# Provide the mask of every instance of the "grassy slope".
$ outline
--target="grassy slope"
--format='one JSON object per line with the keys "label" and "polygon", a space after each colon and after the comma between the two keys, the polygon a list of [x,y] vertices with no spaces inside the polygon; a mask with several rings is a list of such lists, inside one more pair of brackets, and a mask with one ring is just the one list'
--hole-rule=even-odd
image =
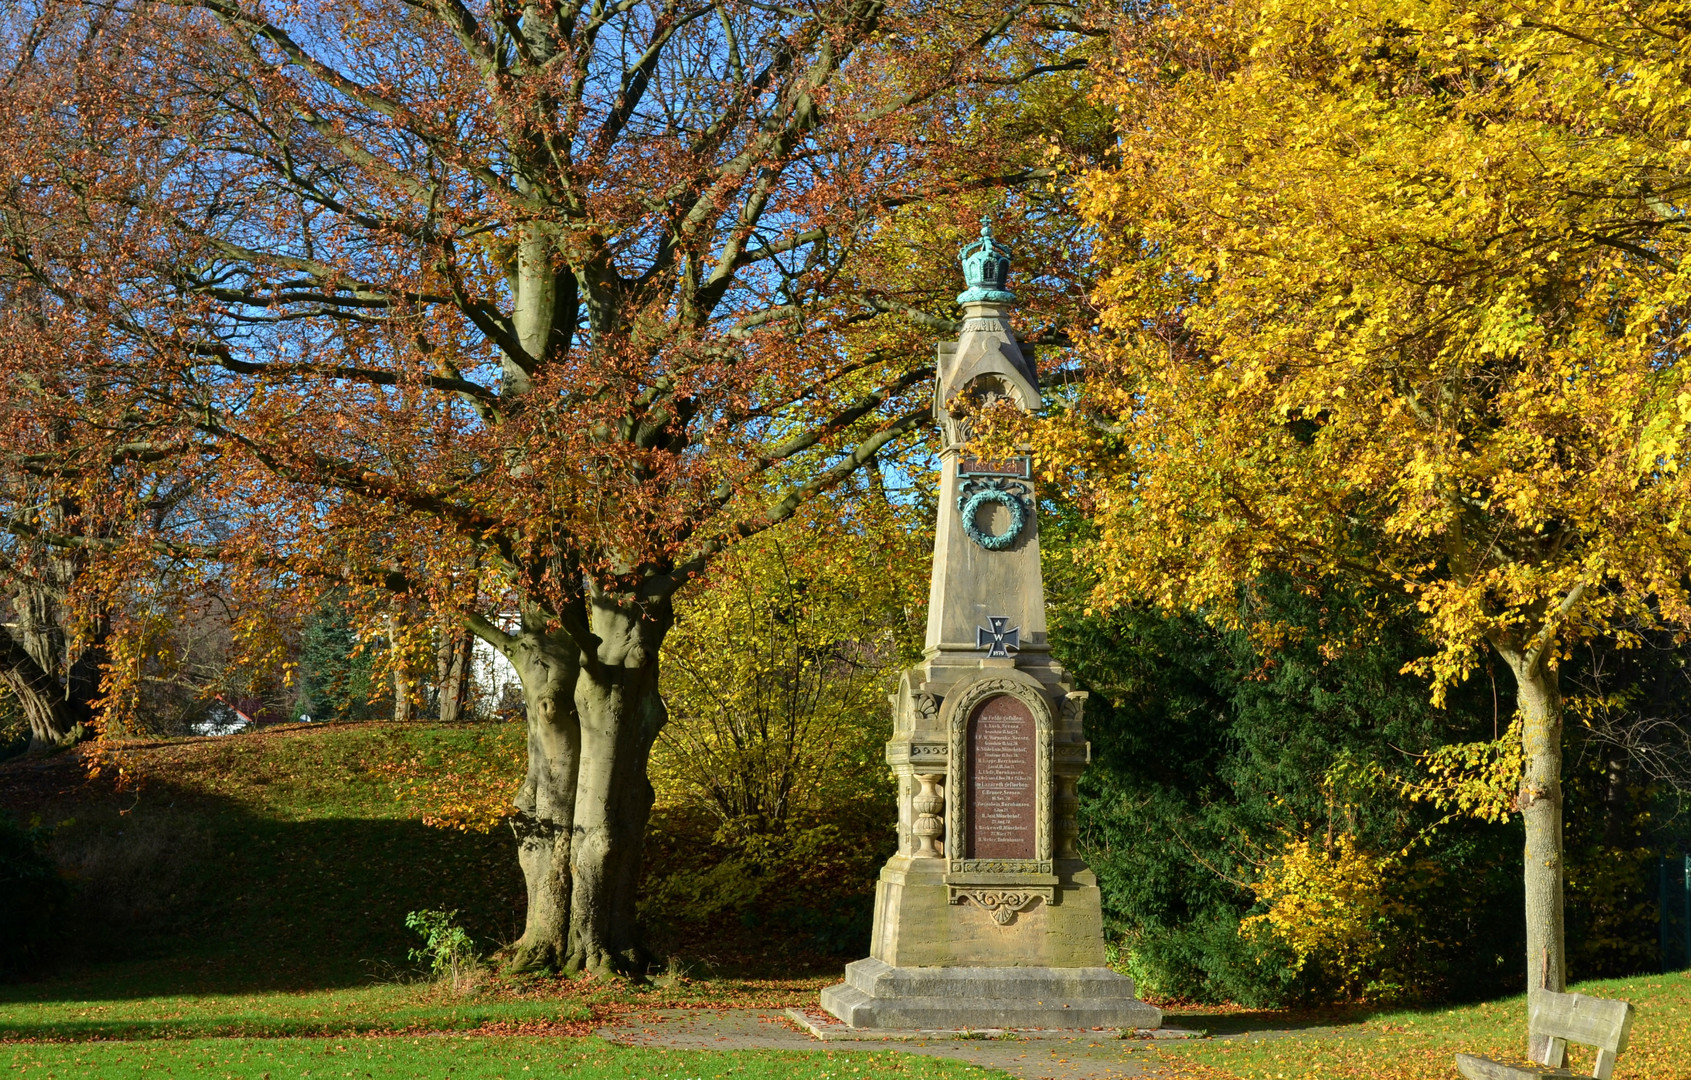
{"label": "grassy slope", "polygon": [[73,756],[0,765],[0,805],[55,827],[54,851],[79,880],[65,960],[42,979],[0,988],[0,1037],[95,1038],[212,1035],[290,1035],[378,1030],[461,1030],[488,1025],[579,1021],[599,1006],[680,1004],[707,998],[786,1005],[814,997],[816,980],[724,980],[642,991],[555,983],[495,984],[471,995],[450,995],[422,981],[406,953],[419,941],[403,924],[408,910],[453,908],[484,950],[519,934],[523,886],[508,831],[467,832],[424,825],[444,797],[406,785],[404,763],[463,774],[519,777],[524,730],[516,724],[434,725],[352,724],[316,726],[207,740],[177,740],[129,745],[119,757],[127,778],[117,785],[112,772],[88,782]]}
{"label": "grassy slope", "polygon": [[438,727],[371,724],[135,745],[119,758],[128,777],[120,787],[110,776],[79,784],[74,763],[64,756],[41,767],[19,762],[0,768],[0,800],[56,828],[54,851],[79,881],[78,913],[87,917],[73,944],[79,966],[107,959],[142,959],[122,975],[152,993],[176,983],[196,991],[300,990],[363,984],[405,969],[412,934],[402,924],[407,911],[428,907],[458,908],[478,941],[493,942],[513,935],[523,892],[507,833],[476,834],[430,828],[385,767],[413,759],[431,762],[509,757],[522,732],[513,725]]}

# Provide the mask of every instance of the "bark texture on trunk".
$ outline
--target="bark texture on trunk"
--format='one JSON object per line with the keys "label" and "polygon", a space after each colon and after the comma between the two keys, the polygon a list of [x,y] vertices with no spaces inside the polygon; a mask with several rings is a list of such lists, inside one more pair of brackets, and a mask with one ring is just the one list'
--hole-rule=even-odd
{"label": "bark texture on trunk", "polygon": [[576,711],[575,692],[580,668],[579,645],[561,633],[524,633],[500,646],[522,680],[527,708],[527,774],[515,802],[519,812],[512,820],[528,899],[524,933],[514,947],[512,967],[517,970],[561,970],[566,959],[572,826],[582,737]]}
{"label": "bark texture on trunk", "polygon": [[[1495,647],[1515,675],[1522,728],[1524,770],[1517,799],[1525,827],[1524,878],[1528,987],[1564,991],[1566,984],[1564,901],[1562,757],[1562,701],[1558,673],[1538,654],[1501,643]],[[1529,1053],[1543,1048],[1529,1045]]]}
{"label": "bark texture on trunk", "polygon": [[413,689],[411,681],[406,673],[396,668],[393,673],[394,704],[393,719],[397,722],[409,722],[414,718],[413,697]]}
{"label": "bark texture on trunk", "polygon": [[[585,657],[582,640],[558,628],[541,612],[524,610],[522,632],[508,636],[484,620],[471,619],[471,629],[494,645],[514,665],[523,686],[527,717],[528,765],[512,824],[518,843],[518,858],[525,877],[528,904],[523,935],[513,948],[514,970],[564,970],[571,956],[571,894],[575,852],[574,832],[583,741],[578,694]],[[574,277],[561,273],[553,236],[545,224],[537,221],[521,225],[509,280],[513,293],[512,327],[522,356],[503,351],[501,395],[515,400],[530,392],[535,364],[567,353],[578,309]],[[508,463],[514,475],[525,475],[528,465],[515,458]],[[519,172],[517,186],[527,191],[530,181]],[[467,650],[460,673],[468,672]]]}
{"label": "bark texture on trunk", "polygon": [[471,647],[471,636],[461,629],[443,632],[437,651],[437,718],[444,723],[454,723],[463,719],[467,702],[468,676]]}
{"label": "bark texture on trunk", "polygon": [[39,668],[32,671],[9,666],[0,676],[20,703],[30,727],[29,753],[42,753],[73,741],[75,725],[66,702],[51,681],[40,677]]}
{"label": "bark texture on trunk", "polygon": [[648,961],[637,924],[636,897],[642,862],[644,835],[655,794],[646,774],[650,750],[668,715],[658,688],[660,647],[674,619],[668,598],[629,605],[598,596],[591,609],[590,626],[597,643],[596,655],[582,669],[575,698],[581,725],[581,756],[571,846],[572,887],[566,972],[588,971],[601,975],[642,973]]}
{"label": "bark texture on trunk", "polygon": [[405,668],[400,646],[400,622],[397,616],[389,615],[388,620],[389,657],[392,663],[391,675],[393,694],[393,721],[398,722],[409,722],[415,718],[414,704],[415,688],[411,673]]}
{"label": "bark texture on trunk", "polygon": [[16,696],[31,727],[30,753],[41,753],[72,744],[89,730],[100,695],[101,668],[106,658],[107,629],[104,620],[96,621],[91,640],[72,658],[67,655],[67,645],[53,603],[44,590],[24,587],[14,599],[19,622],[16,631],[0,630],[0,679]]}

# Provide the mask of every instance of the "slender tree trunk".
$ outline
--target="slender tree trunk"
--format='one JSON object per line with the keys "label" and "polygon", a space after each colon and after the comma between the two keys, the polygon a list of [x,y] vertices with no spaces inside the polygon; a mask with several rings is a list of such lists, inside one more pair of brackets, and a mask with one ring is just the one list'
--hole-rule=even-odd
{"label": "slender tree trunk", "polygon": [[411,721],[414,717],[414,687],[413,680],[405,665],[400,645],[400,625],[398,617],[390,614],[387,620],[389,632],[388,636],[393,694],[393,721],[402,723]]}
{"label": "slender tree trunk", "polygon": [[402,723],[411,721],[413,717],[413,700],[411,679],[403,669],[395,667],[392,673],[393,693],[393,720]]}
{"label": "slender tree trunk", "polygon": [[[1530,658],[1526,651],[1509,644],[1497,644],[1497,650],[1515,674],[1522,727],[1524,770],[1517,801],[1525,824],[1524,879],[1528,988],[1562,991],[1566,985],[1564,902],[1562,755],[1562,701],[1558,674],[1542,657]],[[1528,1052],[1542,1051],[1543,1046],[1531,1045]]]}
{"label": "slender tree trunk", "polygon": [[1628,762],[1623,754],[1611,747],[1606,756],[1605,765],[1606,783],[1604,805],[1605,810],[1604,845],[1612,849],[1621,850],[1629,848],[1630,799]]}
{"label": "slender tree trunk", "polygon": [[528,895],[524,935],[515,945],[512,966],[515,970],[562,970],[567,958],[571,838],[582,737],[576,711],[575,694],[580,666],[578,645],[561,633],[544,634],[526,633],[505,649],[523,684],[527,707],[528,771],[515,802],[519,812],[511,821]]}
{"label": "slender tree trunk", "polygon": [[472,645],[470,635],[466,632],[454,629],[443,633],[437,652],[437,716],[442,723],[455,723],[462,719],[468,682],[466,678]]}
{"label": "slender tree trunk", "polygon": [[674,619],[668,598],[634,606],[595,598],[590,626],[599,643],[595,662],[584,665],[577,686],[576,701],[581,723],[582,750],[571,847],[572,899],[566,972],[586,971],[601,974],[642,974],[648,959],[641,940],[636,916],[636,897],[643,856],[643,839],[655,794],[646,774],[651,747],[668,716],[658,686],[660,647]]}

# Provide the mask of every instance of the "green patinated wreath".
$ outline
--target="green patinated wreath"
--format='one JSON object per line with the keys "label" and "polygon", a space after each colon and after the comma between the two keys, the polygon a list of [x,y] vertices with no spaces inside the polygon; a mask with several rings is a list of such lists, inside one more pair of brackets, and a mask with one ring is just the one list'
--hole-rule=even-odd
{"label": "green patinated wreath", "polygon": [[[988,487],[977,490],[965,500],[960,500],[960,511],[961,523],[966,535],[975,543],[986,550],[997,551],[1010,547],[1018,538],[1026,524],[1027,511],[1021,499],[1011,492],[996,487]],[[1008,528],[1000,534],[990,535],[978,528],[975,521],[978,511],[988,503],[996,503],[1009,509],[1011,518]]]}

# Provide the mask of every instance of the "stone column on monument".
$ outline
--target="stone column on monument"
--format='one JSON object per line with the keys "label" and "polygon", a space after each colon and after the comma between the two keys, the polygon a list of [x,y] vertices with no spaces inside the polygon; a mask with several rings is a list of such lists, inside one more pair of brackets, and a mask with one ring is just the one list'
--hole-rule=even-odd
{"label": "stone column on monument", "polygon": [[870,957],[847,965],[845,982],[822,991],[823,1008],[855,1028],[905,1029],[1158,1027],[1161,1012],[1135,998],[1133,981],[1106,967],[1099,886],[1075,848],[1075,783],[1090,753],[1081,724],[1085,697],[1048,653],[1035,491],[1028,459],[983,457],[969,447],[968,419],[979,406],[1006,397],[1030,412],[1040,407],[1037,374],[1009,328],[1008,256],[984,222],[980,238],[960,252],[967,289],[958,297],[964,316],[959,341],[939,346],[934,415],[942,430],[940,491],[924,661],[904,672],[892,701],[896,726],[886,754],[899,782],[898,850],[879,874]]}

